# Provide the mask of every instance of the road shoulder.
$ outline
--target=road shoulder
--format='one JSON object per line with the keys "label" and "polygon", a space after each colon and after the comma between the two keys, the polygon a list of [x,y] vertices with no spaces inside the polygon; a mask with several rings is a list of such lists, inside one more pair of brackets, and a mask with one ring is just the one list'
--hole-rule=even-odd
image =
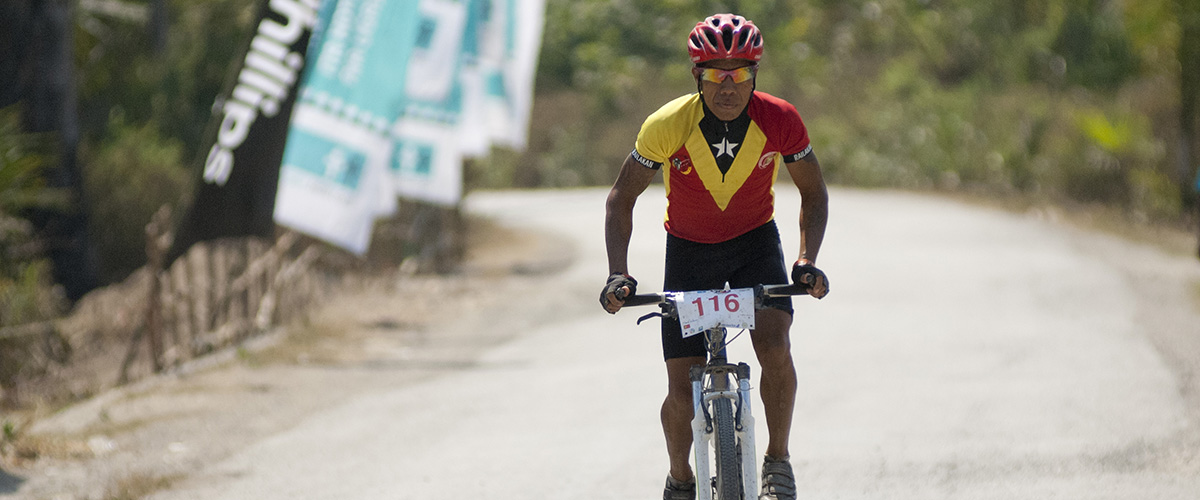
{"label": "road shoulder", "polygon": [[490,325],[486,320],[505,306],[504,298],[532,294],[542,281],[569,266],[574,252],[565,241],[549,235],[482,225],[475,228],[463,268],[453,275],[425,276],[394,274],[359,279],[321,305],[306,323],[287,326],[234,349],[226,350],[172,372],[102,393],[37,422],[19,440],[27,450],[0,464],[0,496],[26,499],[140,498],[166,487],[263,439],[293,427],[313,415],[347,401],[404,384],[413,384],[472,366],[480,354],[520,334],[523,324]]}

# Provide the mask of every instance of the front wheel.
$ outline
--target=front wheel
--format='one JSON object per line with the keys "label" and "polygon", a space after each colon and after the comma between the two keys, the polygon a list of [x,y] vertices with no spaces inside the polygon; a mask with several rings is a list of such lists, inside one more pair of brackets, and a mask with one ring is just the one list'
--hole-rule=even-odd
{"label": "front wheel", "polygon": [[736,441],[735,426],[731,400],[724,398],[718,398],[713,401],[713,415],[714,423],[713,446],[715,450],[716,460],[716,500],[734,500],[742,498],[740,447]]}

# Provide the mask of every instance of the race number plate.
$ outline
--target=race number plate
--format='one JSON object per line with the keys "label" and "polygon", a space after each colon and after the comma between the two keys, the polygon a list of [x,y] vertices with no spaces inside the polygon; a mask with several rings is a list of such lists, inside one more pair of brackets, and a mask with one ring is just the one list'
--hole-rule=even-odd
{"label": "race number plate", "polygon": [[674,293],[672,297],[676,304],[684,338],[691,337],[708,329],[720,326],[736,329],[754,329],[754,290],[750,288],[743,288],[724,291],[703,291]]}

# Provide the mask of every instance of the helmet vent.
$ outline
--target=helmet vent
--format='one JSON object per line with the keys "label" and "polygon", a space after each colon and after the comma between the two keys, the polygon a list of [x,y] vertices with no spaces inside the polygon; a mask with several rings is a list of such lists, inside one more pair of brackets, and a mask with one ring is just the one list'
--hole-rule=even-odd
{"label": "helmet vent", "polygon": [[733,31],[729,26],[725,26],[721,31],[723,41],[725,50],[731,51],[733,47]]}
{"label": "helmet vent", "polygon": [[710,45],[714,47],[718,46],[718,40],[716,37],[715,33],[711,32],[705,32],[705,35]]}

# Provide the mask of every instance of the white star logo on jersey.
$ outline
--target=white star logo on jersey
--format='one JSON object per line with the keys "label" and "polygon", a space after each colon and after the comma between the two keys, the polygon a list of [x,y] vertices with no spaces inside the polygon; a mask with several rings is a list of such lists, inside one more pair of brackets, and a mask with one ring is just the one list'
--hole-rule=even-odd
{"label": "white star logo on jersey", "polygon": [[731,158],[734,157],[734,153],[733,149],[737,147],[740,143],[731,143],[727,141],[727,138],[723,138],[721,142],[711,144],[712,147],[716,148],[717,152],[715,157],[719,158],[720,156],[728,154]]}

